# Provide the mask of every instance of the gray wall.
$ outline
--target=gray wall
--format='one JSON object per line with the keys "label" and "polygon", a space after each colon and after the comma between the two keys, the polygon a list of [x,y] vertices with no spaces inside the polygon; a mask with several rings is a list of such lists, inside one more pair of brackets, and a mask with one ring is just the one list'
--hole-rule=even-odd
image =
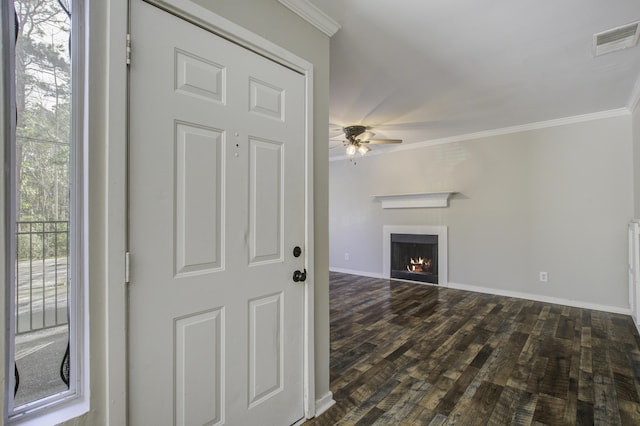
{"label": "gray wall", "polygon": [[[382,273],[382,225],[447,225],[449,234],[449,283],[485,287],[499,291],[518,292],[628,309],[626,224],[633,216],[633,180],[631,116],[611,118],[397,152],[358,159],[356,166],[347,160],[330,162],[330,268],[357,271],[374,276]],[[383,210],[371,195],[378,195],[456,190],[448,208],[432,208]],[[548,271],[549,283],[538,282],[538,271]]]}

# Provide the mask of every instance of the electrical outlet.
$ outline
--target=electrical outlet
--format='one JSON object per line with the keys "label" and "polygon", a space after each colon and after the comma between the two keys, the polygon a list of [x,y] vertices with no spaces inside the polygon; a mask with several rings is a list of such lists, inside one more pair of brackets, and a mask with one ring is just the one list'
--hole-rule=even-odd
{"label": "electrical outlet", "polygon": [[539,281],[542,282],[548,282],[548,273],[546,272],[539,272]]}
{"label": "electrical outlet", "polygon": [[350,257],[349,253],[345,253],[344,255],[344,259],[345,261],[349,261]]}

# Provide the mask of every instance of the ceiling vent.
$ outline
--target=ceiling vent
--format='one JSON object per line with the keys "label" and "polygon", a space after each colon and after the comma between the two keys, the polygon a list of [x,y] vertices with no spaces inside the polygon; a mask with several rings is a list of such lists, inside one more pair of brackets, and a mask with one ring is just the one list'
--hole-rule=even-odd
{"label": "ceiling vent", "polygon": [[601,55],[623,49],[633,47],[637,44],[640,33],[640,21],[638,21],[633,23],[598,33],[593,35],[594,51],[595,56]]}

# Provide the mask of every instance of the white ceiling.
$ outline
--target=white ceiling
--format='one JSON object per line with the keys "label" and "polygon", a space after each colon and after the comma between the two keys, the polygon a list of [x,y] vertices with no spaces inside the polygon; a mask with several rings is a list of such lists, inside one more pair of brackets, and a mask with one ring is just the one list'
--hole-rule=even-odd
{"label": "white ceiling", "polygon": [[[354,123],[373,126],[376,137],[399,138],[406,144],[623,108],[627,108],[637,95],[640,73],[640,46],[596,57],[592,54],[593,34],[640,20],[640,1],[636,0],[456,0],[309,0],[343,27],[331,38],[330,111],[331,130]],[[332,155],[343,155],[342,149],[333,149]]]}

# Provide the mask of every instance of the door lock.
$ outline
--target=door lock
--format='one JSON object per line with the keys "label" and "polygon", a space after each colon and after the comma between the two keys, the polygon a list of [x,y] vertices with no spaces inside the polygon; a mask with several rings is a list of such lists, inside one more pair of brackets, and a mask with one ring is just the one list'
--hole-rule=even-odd
{"label": "door lock", "polygon": [[303,272],[296,270],[293,274],[293,281],[296,282],[303,282],[306,280],[307,272],[305,268]]}

